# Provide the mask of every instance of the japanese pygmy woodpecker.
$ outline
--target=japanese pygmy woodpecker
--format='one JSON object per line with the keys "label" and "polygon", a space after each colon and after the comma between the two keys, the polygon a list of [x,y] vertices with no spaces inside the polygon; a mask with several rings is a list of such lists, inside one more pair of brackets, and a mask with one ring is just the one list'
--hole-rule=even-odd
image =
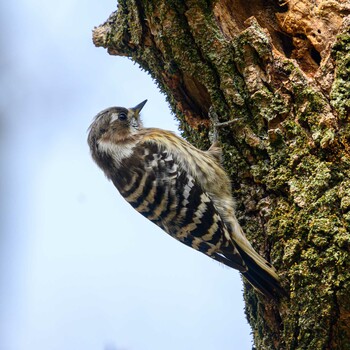
{"label": "japanese pygmy woodpecker", "polygon": [[89,129],[88,142],[94,160],[128,203],[144,216],[160,227],[167,233],[181,242],[230,267],[239,270],[248,281],[258,290],[267,296],[272,297],[281,293],[279,278],[274,268],[255,251],[247,239],[235,216],[234,205],[229,178],[220,163],[220,148],[215,144],[207,151],[201,151],[172,132],[156,128],[144,128],[140,116],[140,112],[147,100],[133,108],[111,107],[98,113]]}

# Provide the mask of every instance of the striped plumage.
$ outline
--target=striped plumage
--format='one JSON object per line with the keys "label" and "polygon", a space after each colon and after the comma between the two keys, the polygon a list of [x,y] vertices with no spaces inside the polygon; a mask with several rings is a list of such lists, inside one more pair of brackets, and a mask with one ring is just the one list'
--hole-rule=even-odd
{"label": "striped plumage", "polygon": [[172,132],[154,128],[143,128],[139,113],[145,102],[133,108],[112,107],[99,113],[90,127],[88,141],[93,158],[126,200],[140,213],[160,227],[174,238],[224,264],[240,271],[254,287],[267,296],[273,296],[281,293],[278,276],[273,267],[254,250],[244,234],[235,216],[234,207],[229,178],[220,164],[220,150],[215,144],[207,152],[199,150]]}

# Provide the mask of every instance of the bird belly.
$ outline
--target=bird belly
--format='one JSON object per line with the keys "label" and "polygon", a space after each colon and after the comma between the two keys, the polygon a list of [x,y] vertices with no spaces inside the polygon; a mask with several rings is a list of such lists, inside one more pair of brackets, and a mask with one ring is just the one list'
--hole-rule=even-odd
{"label": "bird belly", "polygon": [[211,255],[219,250],[222,242],[224,224],[207,194],[196,184],[194,178],[185,173],[166,180],[165,182],[163,178],[152,173],[145,173],[139,175],[135,174],[129,176],[130,180],[128,184],[122,186],[121,194],[137,211],[160,227],[167,233],[181,242],[208,255]]}

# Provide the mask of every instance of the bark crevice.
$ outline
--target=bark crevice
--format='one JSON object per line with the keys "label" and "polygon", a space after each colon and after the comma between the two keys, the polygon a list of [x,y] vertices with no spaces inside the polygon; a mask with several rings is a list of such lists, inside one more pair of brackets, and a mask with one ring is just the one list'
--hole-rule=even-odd
{"label": "bark crevice", "polygon": [[149,73],[166,96],[173,111],[179,119],[183,134],[190,142],[203,149],[209,147],[208,132],[211,124],[207,117],[209,107],[213,106],[221,121],[238,120],[219,131],[224,154],[224,165],[231,177],[233,190],[237,203],[237,216],[253,246],[275,266],[284,278],[283,284],[290,294],[290,299],[281,302],[267,301],[247,286],[245,292],[247,318],[252,327],[256,349],[345,349],[350,347],[350,130],[350,3],[344,0],[314,1],[311,6],[307,0],[271,1],[217,0],[158,1],[120,0],[118,9],[105,23],[95,29],[93,35],[94,45],[105,47],[110,54],[130,57]]}

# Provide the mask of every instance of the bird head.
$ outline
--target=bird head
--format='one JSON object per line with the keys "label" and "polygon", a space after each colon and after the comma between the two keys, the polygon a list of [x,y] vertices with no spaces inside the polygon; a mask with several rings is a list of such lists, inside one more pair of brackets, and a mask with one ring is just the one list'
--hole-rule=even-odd
{"label": "bird head", "polygon": [[102,139],[110,139],[115,141],[122,140],[136,133],[139,129],[143,127],[140,117],[140,111],[146,103],[147,99],[139,104],[132,108],[116,107],[111,107],[104,110],[97,114],[89,128],[88,142],[90,146],[96,145],[97,142]]}

